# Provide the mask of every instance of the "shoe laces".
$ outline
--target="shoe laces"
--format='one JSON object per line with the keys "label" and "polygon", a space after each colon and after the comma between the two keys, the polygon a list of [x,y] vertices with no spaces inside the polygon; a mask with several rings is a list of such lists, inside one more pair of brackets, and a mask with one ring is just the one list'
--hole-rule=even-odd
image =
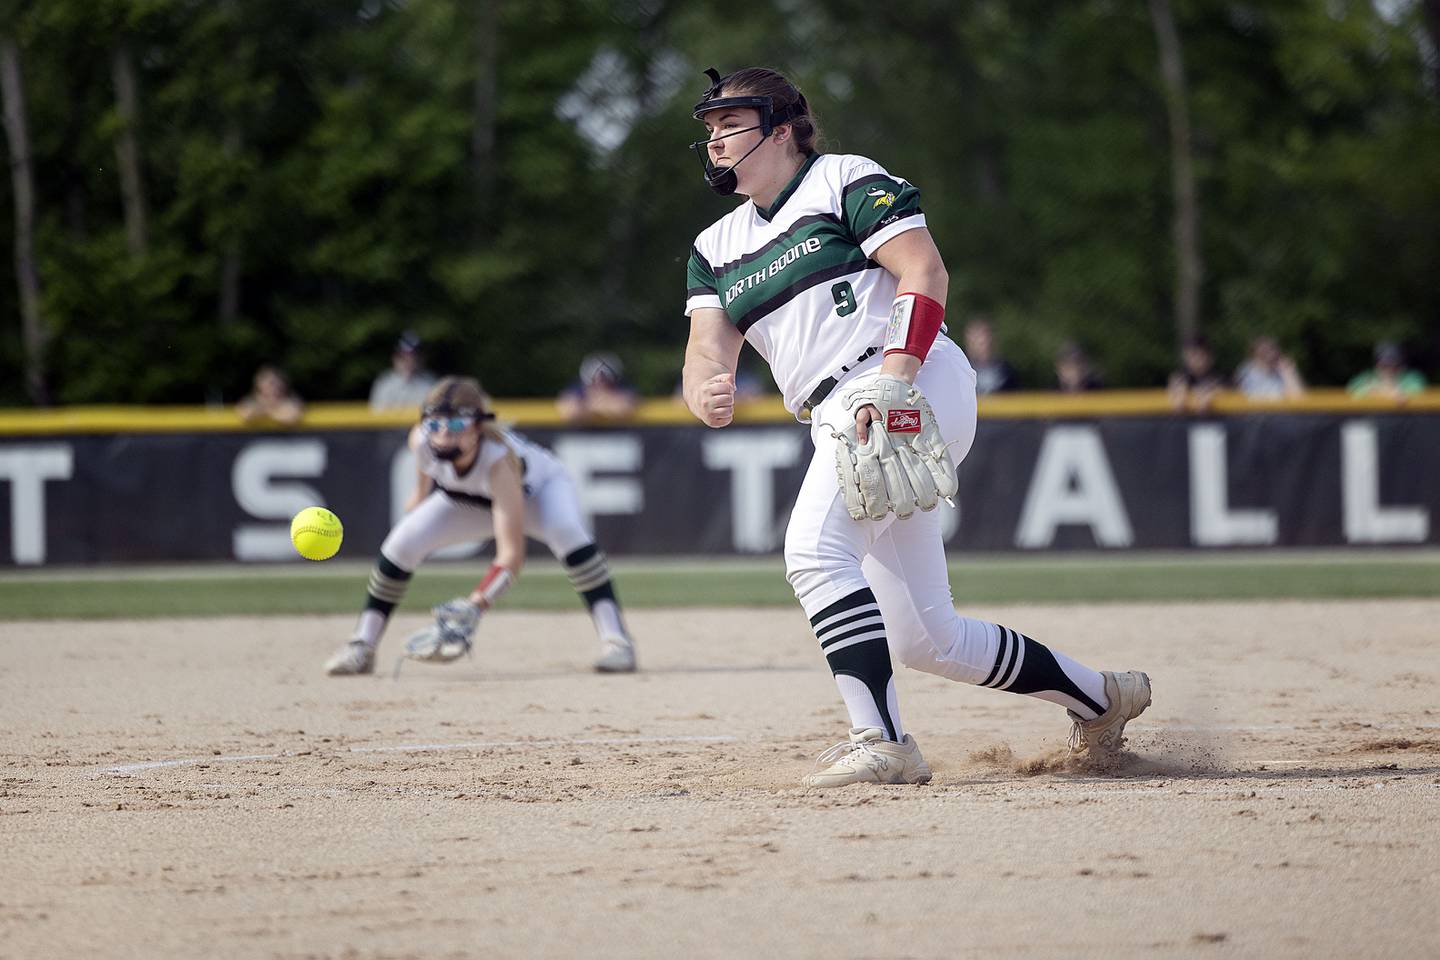
{"label": "shoe laces", "polygon": [[847,739],[828,748],[816,758],[816,771],[838,763],[864,764],[876,766],[883,770],[888,768],[889,759],[872,749],[872,741],[852,741]]}
{"label": "shoe laces", "polygon": [[1069,750],[1071,754],[1079,753],[1086,747],[1086,741],[1083,729],[1080,722],[1077,720],[1072,723],[1072,728],[1068,740]]}

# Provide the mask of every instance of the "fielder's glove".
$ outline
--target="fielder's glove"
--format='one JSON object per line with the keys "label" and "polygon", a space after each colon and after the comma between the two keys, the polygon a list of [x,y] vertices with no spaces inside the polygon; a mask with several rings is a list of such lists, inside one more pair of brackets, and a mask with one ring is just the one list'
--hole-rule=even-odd
{"label": "fielder's glove", "polygon": [[456,598],[433,608],[435,622],[415,634],[406,643],[404,656],[416,660],[440,662],[448,662],[470,653],[472,645],[472,639],[481,615],[480,609],[465,598]]}
{"label": "fielder's glove", "polygon": [[[841,403],[851,417],[845,431],[835,433],[838,482],[847,510],[852,519],[882,520],[891,510],[900,518],[910,517],[917,506],[923,511],[933,510],[941,497],[949,502],[958,490],[957,469],[940,434],[932,409],[920,389],[892,375],[882,374],[842,393]],[[871,423],[867,442],[859,443],[853,415],[865,404],[876,406],[880,419]]]}

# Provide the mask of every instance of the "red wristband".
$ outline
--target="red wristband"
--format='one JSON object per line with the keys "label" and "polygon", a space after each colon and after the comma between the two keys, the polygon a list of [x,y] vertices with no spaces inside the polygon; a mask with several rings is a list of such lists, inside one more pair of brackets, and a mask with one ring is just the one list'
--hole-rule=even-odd
{"label": "red wristband", "polygon": [[884,345],[884,354],[902,353],[914,356],[923,361],[943,325],[945,308],[937,301],[923,294],[911,293],[899,293],[894,302]]}
{"label": "red wristband", "polygon": [[483,579],[476,587],[475,592],[480,594],[484,607],[491,607],[507,591],[514,581],[514,576],[508,569],[497,563],[491,566]]}

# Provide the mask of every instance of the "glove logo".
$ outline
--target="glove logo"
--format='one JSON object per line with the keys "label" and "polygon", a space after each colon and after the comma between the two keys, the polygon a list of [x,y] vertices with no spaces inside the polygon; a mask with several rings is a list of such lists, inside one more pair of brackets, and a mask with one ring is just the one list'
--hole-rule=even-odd
{"label": "glove logo", "polygon": [[913,433],[918,434],[921,430],[921,421],[919,409],[890,409],[887,414],[885,430],[890,433]]}

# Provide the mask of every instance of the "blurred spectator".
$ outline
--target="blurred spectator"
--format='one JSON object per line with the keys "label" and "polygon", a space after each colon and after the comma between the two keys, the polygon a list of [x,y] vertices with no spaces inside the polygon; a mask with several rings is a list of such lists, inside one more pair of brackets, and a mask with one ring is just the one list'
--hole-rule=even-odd
{"label": "blurred spectator", "polygon": [[580,367],[580,380],[562,391],[557,400],[558,411],[568,422],[578,422],[593,419],[622,419],[632,415],[638,404],[637,393],[623,380],[623,363],[612,353],[593,353],[584,358]]}
{"label": "blurred spectator", "polygon": [[287,426],[296,424],[303,414],[303,403],[291,387],[284,373],[274,365],[266,364],[258,368],[253,380],[252,391],[237,404],[236,412],[247,424],[266,419]]}
{"label": "blurred spectator", "polygon": [[399,339],[392,353],[391,368],[377,376],[370,391],[369,405],[372,410],[399,409],[418,409],[437,380],[435,375],[425,368],[421,341],[414,333],[407,331]]}
{"label": "blurred spectator", "polygon": [[760,398],[766,395],[767,391],[764,380],[743,366],[737,367],[736,378],[736,401],[741,401]]}
{"label": "blurred spectator", "polygon": [[1407,369],[1403,352],[1399,345],[1390,341],[1384,341],[1376,345],[1374,353],[1375,363],[1373,368],[1355,376],[1348,385],[1347,390],[1355,397],[1386,397],[1402,404],[1410,396],[1424,390],[1426,385],[1423,375],[1417,371]]}
{"label": "blurred spectator", "polygon": [[978,317],[966,324],[964,331],[964,350],[977,375],[976,390],[979,395],[1018,389],[1018,379],[1012,365],[997,355],[991,323],[986,318]]}
{"label": "blurred spectator", "polygon": [[1168,387],[1170,404],[1175,411],[1207,412],[1212,405],[1216,395],[1225,385],[1214,369],[1214,356],[1208,340],[1202,336],[1195,336],[1185,341],[1181,351],[1181,368],[1170,375]]}
{"label": "blurred spectator", "polygon": [[1282,353],[1276,340],[1269,336],[1260,336],[1254,340],[1250,355],[1237,370],[1235,376],[1235,386],[1248,398],[1262,400],[1275,400],[1299,397],[1305,392],[1305,385],[1290,357]]}
{"label": "blurred spectator", "polygon": [[1103,389],[1104,384],[1095,371],[1086,353],[1080,345],[1072,341],[1065,344],[1056,357],[1055,368],[1058,388],[1061,392],[1074,393]]}

